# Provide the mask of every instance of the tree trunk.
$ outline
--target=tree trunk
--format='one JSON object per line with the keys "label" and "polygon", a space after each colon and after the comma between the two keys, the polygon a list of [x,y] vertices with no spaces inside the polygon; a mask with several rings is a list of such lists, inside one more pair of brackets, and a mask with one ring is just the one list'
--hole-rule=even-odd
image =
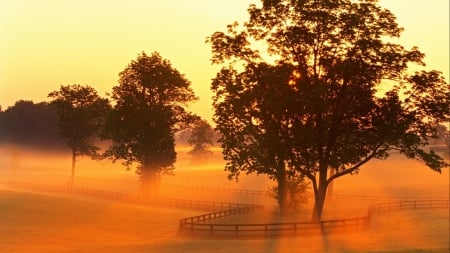
{"label": "tree trunk", "polygon": [[141,187],[141,192],[145,195],[150,197],[154,197],[158,194],[159,182],[159,174],[157,170],[147,165],[147,166],[139,168],[139,172]]}
{"label": "tree trunk", "polygon": [[319,173],[319,180],[317,188],[315,191],[315,200],[312,217],[312,222],[320,222],[322,218],[322,215],[325,201],[326,197],[327,187],[327,170],[325,169],[321,169]]}
{"label": "tree trunk", "polygon": [[[332,200],[333,192],[333,190],[334,180],[332,181],[328,184],[327,196],[328,200]],[[334,168],[330,168],[330,174],[329,178],[333,176],[334,175],[336,170]]]}
{"label": "tree trunk", "polygon": [[74,149],[72,149],[72,161],[71,174],[70,183],[69,183],[71,188],[72,186],[73,188],[74,182],[75,171],[76,163],[76,150]]}
{"label": "tree trunk", "polygon": [[286,173],[281,173],[284,175],[279,175],[278,179],[277,177],[278,189],[278,200],[280,211],[280,215],[285,216],[283,215],[287,215],[289,208],[288,196],[287,181],[285,174]]}
{"label": "tree trunk", "polygon": [[285,164],[284,159],[278,159],[277,163],[276,178],[278,186],[278,200],[280,211],[280,215],[285,216],[283,215],[287,215],[289,209],[288,192],[287,178]]}

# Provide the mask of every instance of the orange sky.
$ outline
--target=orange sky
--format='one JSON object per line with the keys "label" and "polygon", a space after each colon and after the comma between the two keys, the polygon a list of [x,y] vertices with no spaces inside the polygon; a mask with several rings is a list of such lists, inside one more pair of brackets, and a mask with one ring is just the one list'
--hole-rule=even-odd
{"label": "orange sky", "polygon": [[[194,90],[201,100],[190,107],[193,111],[210,120],[212,115],[210,82],[219,68],[210,64],[210,47],[204,43],[206,37],[216,31],[224,31],[227,24],[237,20],[247,20],[246,9],[250,3],[259,3],[259,0],[197,0],[193,1],[177,0],[160,1],[156,0],[129,0],[125,1],[95,0],[62,1],[52,0],[0,0],[0,105],[5,109],[19,99],[25,99],[37,102],[47,100],[47,94],[63,85],[76,83],[94,86],[102,96],[117,84],[118,74],[133,59],[142,51],[149,53],[157,51],[192,82]],[[380,0],[381,4],[397,15],[399,24],[405,28],[400,43],[408,48],[417,45],[426,55],[426,62],[429,68],[443,71],[448,83],[449,77],[449,0]]]}

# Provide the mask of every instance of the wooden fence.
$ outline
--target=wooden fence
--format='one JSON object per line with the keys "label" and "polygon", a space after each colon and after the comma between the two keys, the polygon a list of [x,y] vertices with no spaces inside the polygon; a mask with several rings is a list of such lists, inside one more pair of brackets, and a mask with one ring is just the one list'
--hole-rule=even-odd
{"label": "wooden fence", "polygon": [[367,216],[347,219],[326,220],[317,223],[309,222],[273,223],[251,224],[235,224],[209,223],[214,220],[234,215],[245,214],[264,207],[260,205],[193,200],[164,198],[150,198],[144,195],[125,193],[89,188],[39,184],[9,181],[2,183],[6,185],[40,191],[72,193],[121,201],[143,204],[161,205],[177,207],[184,207],[202,209],[214,209],[219,211],[207,213],[202,215],[188,217],[180,220],[179,225],[180,231],[191,235],[200,235],[212,237],[227,237],[238,238],[247,237],[261,237],[291,235],[305,235],[309,233],[320,232],[327,232],[357,230],[368,228],[371,217],[381,212],[400,210],[423,209],[442,209],[449,208],[449,200],[435,199],[409,200],[374,204],[369,206]]}
{"label": "wooden fence", "polygon": [[[261,190],[247,189],[221,188],[217,187],[195,186],[184,185],[172,184],[162,184],[163,187],[167,187],[176,190],[185,190],[206,192],[215,193],[221,193],[236,194],[267,197],[272,197],[273,194],[268,191]],[[333,194],[330,196],[334,199],[345,199],[362,200],[385,201],[390,201],[413,200],[427,200],[434,199],[438,200],[443,198],[418,197],[398,196],[385,196],[373,195],[361,195],[339,194]],[[311,194],[306,194],[310,199],[314,196]]]}
{"label": "wooden fence", "polygon": [[388,211],[392,211],[414,209],[449,209],[449,200],[439,200],[431,199],[429,200],[421,200],[392,202],[373,204],[368,207],[368,217],[376,213]]}
{"label": "wooden fence", "polygon": [[316,232],[328,232],[359,229],[365,229],[368,225],[368,217],[361,217],[357,218],[323,221],[319,223],[305,222],[279,223],[246,224],[229,224],[201,223],[201,221],[188,222],[184,219],[180,221],[180,231],[194,235],[200,235],[216,237],[238,237],[242,238],[247,237],[267,237],[272,236],[301,235],[305,235]]}
{"label": "wooden fence", "polygon": [[[252,207],[257,205],[244,204],[240,203],[218,202],[214,201],[194,200],[170,198],[150,197],[143,194],[136,194],[104,190],[85,187],[75,186],[71,187],[69,186],[51,185],[12,181],[8,181],[6,182],[2,182],[2,184],[18,188],[22,188],[36,191],[70,193],[107,199],[111,200],[127,202],[140,204],[157,205],[176,207],[200,209],[205,210],[214,210],[235,209]],[[257,206],[261,208],[263,206]]]}
{"label": "wooden fence", "polygon": [[368,229],[371,217],[377,213],[389,211],[413,209],[442,209],[449,208],[449,200],[437,200],[433,199],[427,200],[404,201],[381,203],[368,206],[368,216],[346,219],[327,220],[316,223],[310,222],[276,223],[258,224],[223,224],[205,223],[206,220],[217,218],[208,216],[208,219],[196,218],[202,216],[191,217],[180,220],[180,230],[191,234],[218,237],[262,237],[288,235],[305,235],[316,232],[328,232]]}
{"label": "wooden fence", "polygon": [[181,190],[201,191],[202,192],[220,193],[239,194],[245,195],[262,196],[269,196],[269,191],[259,190],[249,189],[245,189],[223,188],[214,187],[198,186],[191,186],[185,185],[171,184],[167,184],[163,183],[165,184],[160,184],[164,187],[168,187],[172,189]]}

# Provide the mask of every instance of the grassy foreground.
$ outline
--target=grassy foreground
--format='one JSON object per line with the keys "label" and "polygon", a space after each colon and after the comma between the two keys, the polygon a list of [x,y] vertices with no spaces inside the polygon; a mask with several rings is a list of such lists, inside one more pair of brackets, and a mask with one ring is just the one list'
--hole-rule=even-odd
{"label": "grassy foreground", "polygon": [[374,221],[373,228],[369,231],[358,233],[336,235],[244,240],[216,240],[189,238],[179,235],[177,227],[180,218],[201,213],[195,210],[140,206],[68,195],[48,195],[0,190],[0,252],[150,252],[297,252],[445,252],[449,252],[448,229],[448,210],[434,211],[421,211],[416,214],[409,212],[407,214],[395,213],[387,217],[381,217]]}

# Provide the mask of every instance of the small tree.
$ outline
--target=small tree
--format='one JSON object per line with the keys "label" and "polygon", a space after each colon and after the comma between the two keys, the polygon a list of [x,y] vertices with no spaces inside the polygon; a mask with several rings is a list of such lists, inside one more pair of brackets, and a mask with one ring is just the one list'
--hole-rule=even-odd
{"label": "small tree", "polygon": [[213,144],[214,130],[209,123],[205,120],[200,120],[195,122],[191,132],[191,134],[188,140],[188,144],[192,146],[192,149],[188,152],[192,157],[193,164],[197,163],[201,163],[207,161],[213,154],[210,148]]}
{"label": "small tree", "polygon": [[114,108],[109,116],[103,136],[112,140],[112,144],[105,153],[105,157],[109,157],[115,161],[121,159],[127,167],[137,163],[137,169],[144,191],[148,190],[151,183],[156,183],[161,175],[172,172],[176,156],[174,138],[174,133],[187,127],[196,117],[188,112],[184,107],[187,103],[197,99],[190,87],[190,83],[185,77],[172,67],[169,61],[162,58],[156,51],[150,57],[143,52],[125,68],[119,75],[119,85],[113,87],[112,98],[115,103]]}
{"label": "small tree", "polygon": [[85,155],[95,158],[98,156],[97,152],[99,149],[95,144],[104,123],[104,119],[105,115],[110,108],[110,105],[108,100],[99,96],[94,88],[77,84],[72,85],[61,86],[59,90],[51,92],[48,96],[53,99],[51,104],[55,106],[58,116],[58,120],[59,134],[66,142],[72,152],[72,165],[70,183],[73,187],[76,163],[76,157]]}
{"label": "small tree", "polygon": [[[307,202],[308,198],[308,193],[309,183],[305,181],[305,176],[292,176],[287,178],[287,191],[286,196],[287,194],[286,200],[287,212],[291,212],[295,213],[300,211],[302,206]],[[269,189],[269,194],[278,201],[280,201],[278,186],[274,186]]]}

